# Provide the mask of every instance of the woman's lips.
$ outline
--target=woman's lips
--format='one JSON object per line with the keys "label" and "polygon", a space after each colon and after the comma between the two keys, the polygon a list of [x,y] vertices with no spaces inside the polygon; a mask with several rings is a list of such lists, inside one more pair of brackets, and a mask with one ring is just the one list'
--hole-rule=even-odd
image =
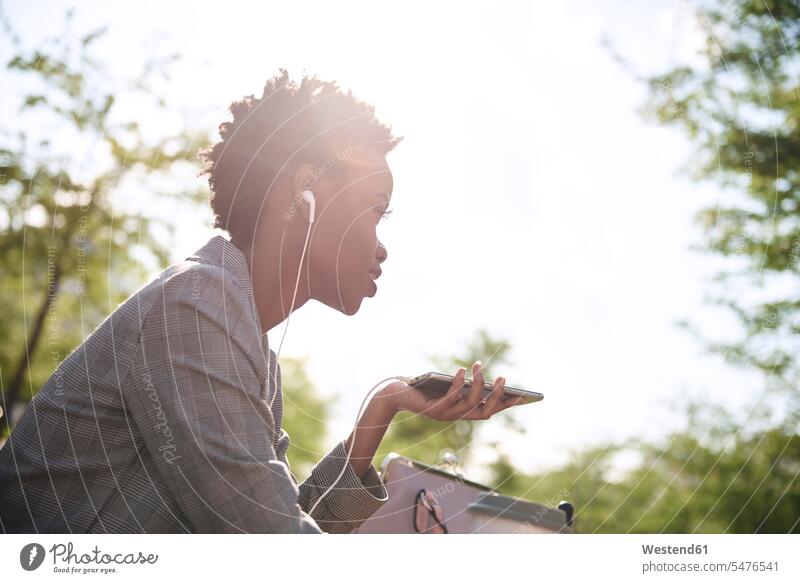
{"label": "woman's lips", "polygon": [[374,297],[377,292],[377,286],[376,281],[379,276],[380,278],[381,272],[379,271],[370,271],[368,274],[370,292],[367,297]]}

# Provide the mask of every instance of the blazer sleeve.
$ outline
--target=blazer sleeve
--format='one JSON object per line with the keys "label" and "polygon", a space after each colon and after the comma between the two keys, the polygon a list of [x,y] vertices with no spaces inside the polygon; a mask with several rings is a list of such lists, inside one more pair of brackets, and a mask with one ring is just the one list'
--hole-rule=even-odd
{"label": "blazer sleeve", "polygon": [[[370,465],[363,479],[359,478],[349,461],[344,472],[334,487],[323,499],[311,515],[322,529],[330,533],[347,533],[352,531],[373,514],[388,500],[388,493],[374,466]],[[317,500],[338,477],[347,459],[347,450],[345,441],[341,441],[314,466],[308,478],[299,484],[299,504],[307,513]],[[280,457],[286,462],[285,453],[289,446],[290,438],[286,430],[280,429],[281,435],[277,448]]]}
{"label": "blazer sleeve", "polygon": [[195,532],[225,532],[320,533],[320,528],[299,505],[300,492],[286,464],[277,456],[274,446],[276,430],[272,412],[261,394],[261,381],[253,360],[252,341],[258,342],[247,298],[237,280],[214,267],[198,265],[164,282],[163,292],[142,323],[140,347],[131,369],[133,387],[126,396],[126,403],[169,496],[173,498]]}

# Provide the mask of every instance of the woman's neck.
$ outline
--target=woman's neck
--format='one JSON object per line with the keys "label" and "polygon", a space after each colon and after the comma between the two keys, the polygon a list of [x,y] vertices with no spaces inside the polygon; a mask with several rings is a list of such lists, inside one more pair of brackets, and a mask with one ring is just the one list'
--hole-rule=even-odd
{"label": "woman's neck", "polygon": [[[288,317],[300,266],[299,262],[305,235],[298,241],[298,236],[292,236],[291,229],[280,229],[265,229],[260,232],[269,234],[257,237],[251,246],[239,247],[246,257],[252,284],[254,296],[263,334],[277,326]],[[295,311],[304,305],[309,299],[307,278],[307,260],[306,266],[302,271],[293,310]]]}

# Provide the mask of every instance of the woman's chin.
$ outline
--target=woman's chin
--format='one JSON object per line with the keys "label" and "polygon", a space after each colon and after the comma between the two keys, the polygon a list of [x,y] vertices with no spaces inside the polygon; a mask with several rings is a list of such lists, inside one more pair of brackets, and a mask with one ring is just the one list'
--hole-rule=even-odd
{"label": "woman's chin", "polygon": [[345,315],[350,316],[356,314],[360,309],[363,299],[367,296],[363,296],[356,301],[346,302],[334,307],[339,311]]}
{"label": "woman's chin", "polygon": [[360,310],[361,304],[359,301],[358,305],[354,306],[347,307],[346,309],[342,310],[342,313],[348,316],[350,316],[354,315]]}
{"label": "woman's chin", "polygon": [[349,293],[347,298],[343,298],[336,302],[323,302],[328,306],[348,316],[356,314],[360,309],[364,299],[375,297],[377,290],[376,282],[369,280],[370,285],[365,289],[360,290],[351,295]]}

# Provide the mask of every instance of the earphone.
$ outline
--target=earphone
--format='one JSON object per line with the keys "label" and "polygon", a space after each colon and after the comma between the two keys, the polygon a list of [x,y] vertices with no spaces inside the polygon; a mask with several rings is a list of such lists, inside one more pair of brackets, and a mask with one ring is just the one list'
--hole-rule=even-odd
{"label": "earphone", "polygon": [[[303,199],[309,204],[309,224],[313,224],[315,217],[315,196],[313,192],[309,190],[304,190],[301,195]],[[301,263],[302,265],[302,258]]]}
{"label": "earphone", "polygon": [[[283,334],[276,355],[275,375],[273,385],[277,387],[277,366],[283,342],[287,333],[290,319],[294,306],[310,234],[315,218],[315,196],[312,191],[306,189],[301,194],[302,199],[309,204],[309,214],[308,227],[302,252],[291,304]],[[340,480],[349,466],[353,448],[355,443],[355,437],[359,420],[363,412],[364,407],[376,390],[386,382],[392,380],[406,380],[406,378],[394,376],[382,380],[372,387],[360,405],[353,431],[353,438],[350,444],[345,461],[339,474],[336,478],[316,500],[307,513],[311,515],[325,496],[329,494]],[[277,394],[277,390],[271,399],[270,408],[274,404],[274,400]]]}

